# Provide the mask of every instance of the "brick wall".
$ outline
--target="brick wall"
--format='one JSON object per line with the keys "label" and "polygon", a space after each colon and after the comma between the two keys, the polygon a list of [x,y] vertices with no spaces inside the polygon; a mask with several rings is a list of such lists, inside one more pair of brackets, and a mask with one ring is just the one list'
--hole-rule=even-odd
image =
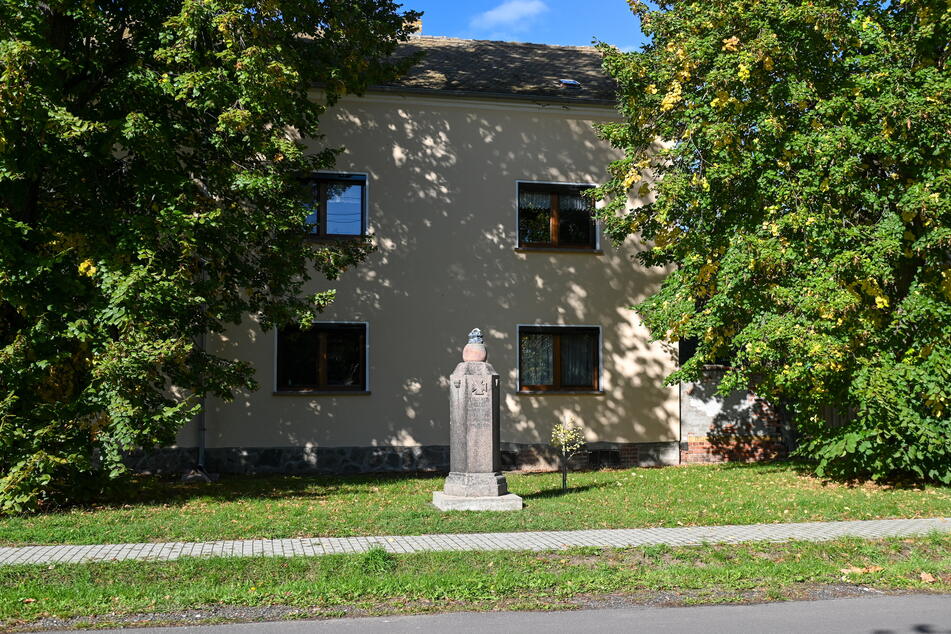
{"label": "brick wall", "polygon": [[[569,467],[573,470],[581,470],[605,468],[628,468],[638,466],[676,465],[679,461],[677,442],[641,443],[624,443],[596,442],[587,444],[584,451],[578,453],[569,460]],[[560,469],[559,455],[549,446],[544,444],[528,444],[502,443],[501,453],[503,470],[548,471]]]}
{"label": "brick wall", "polygon": [[711,368],[702,382],[685,384],[681,388],[681,429],[680,462],[684,464],[727,462],[745,462],[783,458],[788,455],[792,440],[788,425],[777,408],[750,392],[737,392],[723,398],[714,393],[724,371]]}

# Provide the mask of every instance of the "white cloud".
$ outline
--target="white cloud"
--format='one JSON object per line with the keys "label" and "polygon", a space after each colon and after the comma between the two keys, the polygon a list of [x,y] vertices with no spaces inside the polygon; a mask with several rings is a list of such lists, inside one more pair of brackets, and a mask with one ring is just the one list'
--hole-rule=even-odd
{"label": "white cloud", "polygon": [[470,21],[470,27],[476,29],[504,29],[514,31],[519,31],[528,28],[527,20],[537,16],[548,10],[548,6],[541,0],[508,0],[494,8],[473,17]]}

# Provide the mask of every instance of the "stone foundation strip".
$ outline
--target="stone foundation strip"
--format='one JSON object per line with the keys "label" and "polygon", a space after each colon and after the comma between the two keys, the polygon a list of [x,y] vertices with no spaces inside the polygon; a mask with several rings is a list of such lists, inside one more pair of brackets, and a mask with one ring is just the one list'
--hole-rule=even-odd
{"label": "stone foundation strip", "polygon": [[394,553],[410,553],[428,551],[555,550],[586,546],[619,548],[652,545],[678,546],[765,541],[824,541],[847,537],[875,538],[921,536],[936,532],[951,533],[951,518],[931,518],[828,522],[661,528],[428,535],[221,541],[194,543],[185,542],[7,547],[0,548],[0,565],[70,563],[99,561],[152,560],[166,561],[186,557],[286,557],[365,552],[375,546]]}

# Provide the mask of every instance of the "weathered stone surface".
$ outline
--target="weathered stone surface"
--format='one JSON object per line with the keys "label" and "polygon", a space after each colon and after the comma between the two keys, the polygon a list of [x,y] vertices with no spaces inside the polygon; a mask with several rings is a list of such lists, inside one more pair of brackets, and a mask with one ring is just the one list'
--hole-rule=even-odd
{"label": "weathered stone surface", "polygon": [[467,473],[449,472],[444,487],[444,491],[447,495],[464,497],[497,496],[508,494],[506,478],[500,473]]}
{"label": "weathered stone surface", "polygon": [[[206,468],[209,473],[240,474],[267,474],[274,473],[323,475],[351,473],[400,472],[450,472],[449,446],[445,445],[404,447],[242,447],[210,448],[206,450]],[[589,443],[590,452],[582,452],[571,458],[570,469],[577,470],[621,467],[669,465],[678,463],[678,442],[662,443],[617,443],[607,442]],[[154,450],[132,452],[126,455],[125,464],[136,473],[180,474],[193,468],[197,457],[196,448],[159,448]],[[557,456],[549,445],[539,443],[501,443],[500,468],[504,470],[550,471],[558,468]],[[269,456],[266,460],[259,459],[263,455]]]}
{"label": "weathered stone surface", "polygon": [[[237,447],[207,449],[205,463],[207,472],[237,474],[265,474],[276,473],[299,474],[346,474],[388,472],[447,472],[449,464],[449,448],[445,446],[417,446],[413,447]],[[160,448],[155,450],[130,452],[125,456],[125,463],[133,472],[159,474],[182,473],[195,467],[197,453],[195,448]]]}
{"label": "weathered stone surface", "polygon": [[514,494],[495,496],[473,497],[448,495],[441,491],[434,491],[433,496],[433,505],[437,508],[444,511],[510,511],[521,510],[523,506],[522,498]]}
{"label": "weathered stone surface", "polygon": [[460,473],[487,473],[500,472],[499,439],[500,416],[499,412],[500,398],[499,376],[490,364],[483,362],[463,362],[458,365],[450,377],[450,471]]}

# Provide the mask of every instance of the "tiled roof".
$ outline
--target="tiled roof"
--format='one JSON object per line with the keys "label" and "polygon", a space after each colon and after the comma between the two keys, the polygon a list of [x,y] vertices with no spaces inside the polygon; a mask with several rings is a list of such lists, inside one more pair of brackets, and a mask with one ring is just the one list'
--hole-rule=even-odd
{"label": "tiled roof", "polygon": [[[394,57],[400,58],[420,51],[424,52],[424,58],[403,77],[374,89],[387,91],[432,93],[567,102],[614,103],[615,83],[601,68],[601,56],[595,48],[478,40],[467,40],[433,36],[413,36],[409,42],[401,44]],[[561,79],[574,80],[581,85],[574,87],[560,83]]]}

